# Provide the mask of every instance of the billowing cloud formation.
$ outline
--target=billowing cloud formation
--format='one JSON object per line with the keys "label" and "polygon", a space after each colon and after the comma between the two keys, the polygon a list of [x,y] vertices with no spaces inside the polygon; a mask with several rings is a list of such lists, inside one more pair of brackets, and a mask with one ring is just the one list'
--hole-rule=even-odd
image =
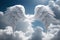
{"label": "billowing cloud formation", "polygon": [[34,18],[39,21],[42,21],[45,25],[46,29],[49,29],[47,28],[52,22],[54,25],[59,24],[60,24],[60,21],[53,17],[55,16],[53,12],[50,8],[49,6],[39,5],[35,7],[35,17]]}
{"label": "billowing cloud formation", "polygon": [[[42,21],[45,24],[46,30],[48,32],[46,34],[44,34],[44,38],[42,38],[42,40],[59,40],[59,36],[60,36],[59,32],[60,30],[59,30],[60,29],[60,21],[59,18],[55,15],[58,14],[60,16],[59,14],[60,14],[60,10],[59,9],[60,9],[60,6],[59,3],[56,3],[56,2],[60,2],[59,0],[54,1],[54,0],[50,0],[49,4],[46,7],[45,5],[38,5],[38,6],[36,6],[36,8],[35,8],[35,19],[37,19],[38,21]],[[49,27],[51,27],[49,28]],[[54,8],[54,9],[53,8]],[[55,17],[56,17],[56,18]],[[57,19],[56,18],[57,18]],[[59,36],[58,35],[59,35]]]}
{"label": "billowing cloud formation", "polygon": [[[45,5],[39,5],[35,7],[35,14],[34,15],[27,15],[25,14],[25,8],[22,5],[15,5],[15,6],[11,6],[11,7],[7,8],[7,10],[5,12],[0,12],[0,40],[60,40],[60,21],[59,18],[57,17],[57,15],[56,15],[57,12],[59,14],[60,13],[60,1],[59,0],[56,0],[56,1],[55,0],[50,0],[49,4],[46,6]],[[40,26],[35,28],[32,27],[32,23],[31,22],[34,22],[36,19],[37,21],[42,21],[44,25],[45,24],[45,27],[46,29],[45,29],[46,31],[44,32],[43,28],[42,28]],[[55,17],[56,16],[56,18]],[[52,4],[51,4],[52,3]],[[57,19],[56,19],[57,18]]]}
{"label": "billowing cloud formation", "polygon": [[0,31],[0,40],[27,40],[24,35],[26,34],[21,31],[17,31],[13,32],[13,30],[11,26],[7,26],[6,29],[2,30],[1,28]]}
{"label": "billowing cloud formation", "polygon": [[[52,21],[54,21],[53,18],[54,14],[49,7],[50,6],[39,5],[35,7],[35,18],[40,21],[41,21],[47,26],[51,25],[50,24],[50,23],[51,22],[52,24]],[[51,21],[49,22],[47,22],[48,20]]]}
{"label": "billowing cloud formation", "polygon": [[[11,7],[10,7],[3,13],[4,12],[0,12],[0,20],[1,18],[0,23],[0,30],[1,28],[0,32],[1,30],[0,34],[1,32],[0,37],[1,35],[0,40],[9,40],[7,39],[14,40],[27,40],[27,36],[28,38],[31,34],[32,36],[33,29],[31,23],[27,20],[30,20],[26,18],[25,14],[25,10],[23,6],[21,5],[16,5]],[[26,39],[25,37],[26,35]],[[26,20],[26,21],[25,22],[25,20]],[[10,27],[7,27],[8,26]],[[10,29],[11,29],[11,30],[10,31]]]}
{"label": "billowing cloud formation", "polygon": [[42,33],[43,29],[39,27],[37,27],[34,32],[33,32],[31,37],[30,40],[42,40]]}
{"label": "billowing cloud formation", "polygon": [[[54,40],[59,40],[60,39],[59,35],[60,37],[60,32],[59,34],[60,30],[60,25],[51,25],[53,24],[49,25],[52,26],[48,29],[51,31],[48,32],[54,35],[55,36],[51,39]],[[52,30],[53,30],[53,31],[52,32]]]}
{"label": "billowing cloud formation", "polygon": [[59,40],[60,39],[59,35],[60,37],[59,31],[60,33],[60,25],[49,24],[51,25],[48,27],[47,34],[46,33],[43,39],[44,40]]}
{"label": "billowing cloud formation", "polygon": [[59,15],[60,17],[60,0],[55,0],[57,1],[50,1],[49,4],[50,8],[54,11],[54,15],[55,14],[57,19],[60,19]]}
{"label": "billowing cloud formation", "polygon": [[25,10],[23,6],[21,5],[17,5],[7,8],[6,12],[5,10],[4,18],[3,18],[5,23],[7,24],[5,25],[11,26],[15,29],[16,24],[19,20],[23,20],[25,17]]}
{"label": "billowing cloud formation", "polygon": [[[4,29],[0,29],[0,40],[38,40],[42,40],[42,34],[41,36],[42,32],[42,29],[38,27],[38,29],[37,27],[33,33],[31,31],[32,35],[30,34],[30,36],[26,35],[30,33],[26,33],[25,33],[21,31],[13,31],[13,28],[10,26],[8,26],[3,30]],[[32,39],[30,39],[30,38],[31,38]]]}
{"label": "billowing cloud formation", "polygon": [[[25,10],[24,7],[22,5],[16,5],[8,8],[4,13],[3,12],[0,12],[0,18],[1,18],[0,23],[1,24],[0,26],[0,40],[29,40],[32,37],[33,34],[32,33],[35,33],[35,31],[33,30],[31,22],[33,21],[31,20],[32,18],[31,17],[34,17],[32,16],[30,17],[29,16],[28,17],[24,14],[25,13]],[[4,25],[4,26],[1,26],[1,25]],[[38,29],[37,31],[39,31]],[[39,38],[41,37],[39,36]],[[2,24],[1,23],[2,23]],[[2,28],[1,28],[2,27]]]}

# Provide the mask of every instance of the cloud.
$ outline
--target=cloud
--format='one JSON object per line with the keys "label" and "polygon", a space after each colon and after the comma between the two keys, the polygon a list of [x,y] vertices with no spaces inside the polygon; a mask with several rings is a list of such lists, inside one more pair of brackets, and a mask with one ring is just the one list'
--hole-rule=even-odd
{"label": "cloud", "polygon": [[60,17],[60,1],[58,0],[54,1],[50,1],[49,4],[50,8],[54,11],[54,15],[55,14],[57,19],[60,19],[59,15]]}
{"label": "cloud", "polygon": [[[60,35],[59,32],[60,30],[59,29],[60,29],[60,20],[58,18],[57,19],[55,17],[57,17],[56,14],[58,14],[58,15],[60,14],[60,10],[59,9],[60,9],[60,7],[59,4],[55,3],[55,1],[52,0],[49,2],[50,4],[47,5],[46,7],[45,5],[39,5],[35,7],[35,20],[42,21],[45,24],[45,28],[48,28],[46,29],[47,33],[46,32],[43,32],[43,34],[42,35],[44,35],[44,38],[42,38],[42,40],[59,40],[59,36],[58,35]],[[54,10],[56,10],[55,12]],[[54,7],[54,10],[53,10]],[[55,13],[57,13],[55,14]],[[57,2],[57,1],[56,1]],[[49,28],[50,27],[50,28]],[[55,39],[54,39],[55,38]]]}
{"label": "cloud", "polygon": [[60,31],[54,36],[55,37],[51,39],[53,40],[60,40]]}
{"label": "cloud", "polygon": [[25,14],[25,10],[23,6],[21,5],[14,5],[16,6],[12,6],[8,8],[7,9],[5,12],[4,16],[4,20],[3,20],[6,25],[11,26],[14,28],[15,31],[16,23],[20,20],[24,20],[25,16],[24,12]]}
{"label": "cloud", "polygon": [[57,3],[60,7],[60,0],[56,0],[56,5]]}
{"label": "cloud", "polygon": [[[0,25],[0,29],[1,27],[5,28],[6,26],[12,26],[13,27],[13,30],[23,31],[26,32],[28,30],[29,27],[33,30],[34,29],[32,27],[30,27],[32,25],[28,22],[29,19],[26,17],[26,14],[25,14],[25,8],[22,5],[15,5],[7,8],[7,10],[4,12],[4,15],[3,15],[3,12],[0,12],[1,15],[0,16],[1,16],[0,19],[2,16],[3,15],[3,18],[0,21],[2,21],[2,22],[0,22],[1,25]],[[4,25],[3,27],[2,25]],[[28,20],[25,19],[28,19]],[[28,26],[30,26],[28,27]],[[26,20],[26,21],[25,20]],[[30,30],[30,29],[29,30]]]}
{"label": "cloud", "polygon": [[34,2],[39,4],[46,5],[47,5],[50,0],[37,0],[39,1],[35,0],[34,1]]}
{"label": "cloud", "polygon": [[25,36],[25,33],[21,31],[17,31],[13,32],[13,28],[11,26],[7,26],[6,29],[2,30],[1,28],[0,31],[0,40],[27,40]]}
{"label": "cloud", "polygon": [[[0,40],[40,40],[41,39],[42,40],[42,28],[38,27],[37,27],[32,34],[31,30],[32,31],[30,28],[31,31],[28,31],[28,29],[26,33],[22,31],[16,31],[18,30],[14,31],[13,32],[13,28],[11,26],[7,26],[4,30],[2,29],[0,29]],[[31,33],[31,34],[30,35],[30,33]]]}
{"label": "cloud", "polygon": [[3,18],[4,14],[1,10],[0,12],[0,29],[4,29],[6,25],[3,21]]}
{"label": "cloud", "polygon": [[13,31],[11,27],[9,25],[8,28],[7,26],[5,30],[1,29],[0,30],[0,40],[7,40],[11,38],[12,36]]}
{"label": "cloud", "polygon": [[44,38],[41,39],[43,40],[59,40],[60,32],[59,34],[60,30],[60,25],[49,24],[51,25],[48,27],[47,33],[44,33]]}
{"label": "cloud", "polygon": [[[57,12],[59,15],[60,11],[60,2],[59,4],[60,1],[58,0],[55,1],[51,0],[50,1],[48,5],[40,5],[36,6],[34,10],[35,12],[35,14],[33,15],[26,15],[25,12],[25,8],[21,5],[15,5],[8,8],[7,9],[5,12],[0,12],[0,20],[1,18],[0,23],[0,40],[60,40],[59,36],[60,38],[60,21],[57,17],[57,20],[55,17]],[[36,21],[34,20],[41,21],[45,24],[45,28],[48,28],[44,30],[47,30],[45,31],[42,29],[44,28],[38,27],[34,28],[31,26],[33,26],[31,22],[32,22]]]}
{"label": "cloud", "polygon": [[51,7],[43,5],[39,5],[35,7],[35,17],[34,15],[35,20],[42,21],[46,28],[47,30],[48,28],[48,27],[51,23],[56,24],[60,24],[60,21],[55,18],[54,19],[55,14],[53,12],[50,8]]}
{"label": "cloud", "polygon": [[[2,24],[0,26],[1,29],[0,29],[0,40],[27,40],[32,34],[34,30],[33,30],[31,22],[29,21],[30,19],[26,17],[26,15],[24,14],[25,13],[25,10],[24,7],[22,5],[15,5],[15,6],[11,6],[11,7],[7,8],[7,10],[4,13],[3,12],[0,12],[0,18],[2,19],[0,20],[0,24]],[[4,28],[3,30],[2,28]],[[27,20],[25,21],[25,20]],[[1,26],[2,25],[2,26]],[[3,25],[4,25],[4,26]],[[2,28],[1,27],[2,27]]]}
{"label": "cloud", "polygon": [[3,12],[0,11],[0,23],[3,19],[3,15],[4,16]]}
{"label": "cloud", "polygon": [[32,35],[29,40],[42,40],[42,33],[43,29],[39,27],[37,27],[33,33],[32,34]]}

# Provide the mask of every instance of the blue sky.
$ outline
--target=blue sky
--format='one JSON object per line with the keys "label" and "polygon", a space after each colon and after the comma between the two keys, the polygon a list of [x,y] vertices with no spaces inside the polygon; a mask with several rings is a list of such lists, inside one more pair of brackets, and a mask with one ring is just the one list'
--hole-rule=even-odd
{"label": "blue sky", "polygon": [[5,11],[7,7],[9,7],[15,5],[20,4],[24,6],[26,11],[26,14],[34,14],[34,9],[36,5],[40,5],[44,4],[44,5],[48,4],[48,0],[44,2],[41,2],[45,0],[40,1],[42,0],[0,0],[0,11]]}

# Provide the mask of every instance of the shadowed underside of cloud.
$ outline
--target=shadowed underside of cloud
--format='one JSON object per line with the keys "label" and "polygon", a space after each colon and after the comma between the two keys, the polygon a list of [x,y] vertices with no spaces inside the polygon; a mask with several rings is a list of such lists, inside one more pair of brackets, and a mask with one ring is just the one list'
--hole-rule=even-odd
{"label": "shadowed underside of cloud", "polygon": [[54,12],[54,14],[55,14],[57,19],[60,19],[59,15],[60,17],[60,0],[55,0],[57,1],[51,1],[50,0],[49,5]]}
{"label": "shadowed underside of cloud", "polygon": [[[21,5],[15,5],[8,8],[7,9],[5,12],[0,12],[0,40],[60,40],[60,21],[58,17],[57,18],[56,20],[55,16],[58,16],[56,14],[60,15],[60,1],[59,0],[53,1],[55,0],[50,0],[49,4],[47,6],[43,5],[39,5],[35,7],[35,13],[32,17],[32,15],[28,15],[28,17],[25,13],[25,8]],[[32,22],[36,21],[34,20],[41,21],[42,21],[45,26],[46,30],[45,28],[46,32],[43,31],[43,28],[39,27],[37,27],[33,28],[32,26]]]}

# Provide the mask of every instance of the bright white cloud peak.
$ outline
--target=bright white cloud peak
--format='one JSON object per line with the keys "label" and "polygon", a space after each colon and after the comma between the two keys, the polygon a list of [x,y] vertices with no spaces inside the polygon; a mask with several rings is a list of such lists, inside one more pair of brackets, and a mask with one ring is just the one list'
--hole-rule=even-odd
{"label": "bright white cloud peak", "polygon": [[25,10],[23,6],[19,5],[14,5],[16,6],[9,7],[5,13],[4,18],[4,22],[9,26],[13,26],[15,29],[16,23],[20,20],[21,20],[25,19],[25,15],[23,14],[25,14]]}
{"label": "bright white cloud peak", "polygon": [[[25,8],[21,5],[15,5],[8,8],[7,9],[5,12],[0,12],[0,40],[60,40],[60,20],[55,18],[56,14],[55,13],[59,14],[60,12],[60,1],[59,0],[53,1],[55,0],[50,0],[49,4],[47,6],[43,5],[39,5],[35,7],[34,11],[34,15],[26,15],[25,12]],[[36,21],[34,20],[41,21],[42,21],[45,26],[46,29],[44,29],[48,32],[44,32],[43,29],[44,28],[39,27],[41,26],[33,28],[32,25],[33,27],[32,22]],[[52,3],[52,4],[51,5],[51,3]],[[53,9],[54,9],[54,10],[53,11]]]}

